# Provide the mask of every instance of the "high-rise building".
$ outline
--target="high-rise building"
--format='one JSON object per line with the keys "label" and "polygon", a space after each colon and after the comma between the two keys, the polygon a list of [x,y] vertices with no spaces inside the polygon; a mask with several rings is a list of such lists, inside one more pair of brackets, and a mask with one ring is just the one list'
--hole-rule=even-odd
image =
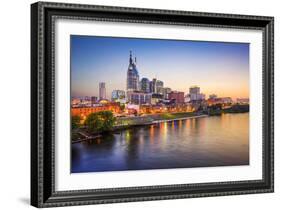
{"label": "high-rise building", "polygon": [[191,86],[189,89],[189,93],[191,94],[195,94],[193,95],[198,94],[200,93],[200,87],[196,86]]}
{"label": "high-rise building", "polygon": [[102,100],[102,99],[106,99],[106,90],[105,83],[104,82],[100,82],[99,85],[99,99]]}
{"label": "high-rise building", "polygon": [[168,94],[172,91],[171,88],[167,87],[165,87],[164,90],[164,94],[163,95],[164,99],[168,99]]}
{"label": "high-rise building", "polygon": [[128,91],[127,94],[128,99],[129,103],[134,104],[140,105],[143,104],[151,104],[151,93],[145,93],[141,91]]}
{"label": "high-rise building", "polygon": [[150,83],[149,79],[145,78],[142,78],[140,83],[140,87],[143,92],[148,93],[150,92]]}
{"label": "high-rise building", "polygon": [[125,101],[125,91],[123,90],[113,90],[112,93],[112,101],[116,102],[120,102],[124,103]]}
{"label": "high-rise building", "polygon": [[133,61],[132,54],[130,50],[129,64],[127,72],[127,91],[134,91],[139,90],[139,76],[136,64],[136,58],[135,56],[135,61]]}
{"label": "high-rise building", "polygon": [[157,82],[156,78],[153,78],[151,82],[150,83],[150,92],[153,93],[157,93],[156,86],[156,82]]}
{"label": "high-rise building", "polygon": [[163,95],[164,93],[164,82],[159,80],[157,80],[156,83],[156,93],[161,94]]}
{"label": "high-rise building", "polygon": [[206,99],[205,98],[205,95],[200,93],[200,87],[196,86],[193,86],[189,88],[189,96],[191,101],[202,100]]}

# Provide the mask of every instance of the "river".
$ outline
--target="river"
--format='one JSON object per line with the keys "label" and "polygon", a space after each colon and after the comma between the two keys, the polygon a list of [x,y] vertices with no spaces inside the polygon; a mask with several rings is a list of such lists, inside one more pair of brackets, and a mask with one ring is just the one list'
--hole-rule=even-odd
{"label": "river", "polygon": [[71,173],[84,172],[93,172],[110,171],[131,170],[154,169],[180,168],[197,167],[227,166],[244,165],[249,165],[249,113],[242,113],[240,114],[223,114],[220,116],[202,117],[161,123],[147,126],[130,128],[117,133],[102,136],[101,138],[87,142],[76,143],[71,145]]}

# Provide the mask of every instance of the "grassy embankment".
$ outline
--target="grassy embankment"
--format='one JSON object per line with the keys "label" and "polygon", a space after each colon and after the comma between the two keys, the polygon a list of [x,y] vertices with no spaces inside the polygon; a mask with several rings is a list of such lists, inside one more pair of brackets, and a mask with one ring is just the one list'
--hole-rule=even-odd
{"label": "grassy embankment", "polygon": [[164,113],[154,114],[143,116],[128,117],[124,118],[119,118],[116,120],[115,129],[121,129],[126,128],[131,126],[146,125],[152,124],[156,122],[154,121],[170,120],[174,120],[184,118],[192,117],[201,115],[201,114],[189,112],[182,112],[180,113]]}
{"label": "grassy embankment", "polygon": [[[80,135],[82,134],[80,133],[86,133],[92,137],[95,135],[104,133],[105,132],[109,132],[121,130],[135,126],[141,126],[150,125],[159,121],[174,120],[185,118],[194,117],[203,115],[202,113],[190,112],[181,112],[177,113],[165,113],[153,114],[142,116],[135,116],[131,117],[117,118],[115,122],[113,127],[109,130],[96,132],[90,131],[86,128],[81,128],[76,130],[78,131],[72,133],[72,139],[80,139],[84,137]],[[216,115],[220,115],[223,113],[242,113],[249,112],[249,105],[236,105],[228,109],[220,109],[212,110],[212,109],[205,113],[207,115],[212,116]]]}
{"label": "grassy embankment", "polygon": [[100,134],[117,131],[136,126],[141,126],[150,125],[154,123],[156,122],[154,121],[170,120],[174,120],[178,119],[191,117],[200,115],[197,113],[186,112],[182,112],[180,113],[164,113],[154,114],[142,116],[135,116],[131,117],[117,118],[114,120],[115,122],[113,126],[108,130],[97,130],[89,129],[89,126],[81,126],[78,128],[72,130],[72,141],[73,143],[78,142],[85,140],[98,138]]}

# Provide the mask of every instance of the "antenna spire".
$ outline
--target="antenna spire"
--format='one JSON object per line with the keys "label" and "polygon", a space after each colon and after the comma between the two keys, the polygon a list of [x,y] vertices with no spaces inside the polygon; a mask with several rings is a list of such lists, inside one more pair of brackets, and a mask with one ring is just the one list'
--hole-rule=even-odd
{"label": "antenna spire", "polygon": [[131,64],[133,64],[132,53],[131,49],[130,51],[130,55],[129,62]]}

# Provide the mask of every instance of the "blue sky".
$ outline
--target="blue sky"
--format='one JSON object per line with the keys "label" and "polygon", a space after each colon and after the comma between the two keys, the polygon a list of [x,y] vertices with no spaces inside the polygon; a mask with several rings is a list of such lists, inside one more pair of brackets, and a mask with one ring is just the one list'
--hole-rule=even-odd
{"label": "blue sky", "polygon": [[87,36],[72,35],[70,39],[71,45],[71,93],[73,97],[84,96],[98,96],[98,86],[99,82],[106,82],[107,97],[110,98],[112,90],[117,89],[126,90],[126,75],[129,62],[129,51],[132,50],[133,56],[137,56],[137,67],[139,72],[140,78],[145,77],[149,79],[156,77],[164,82],[164,86],[187,93],[190,86],[197,85],[201,87],[201,92],[208,95],[214,93],[220,96],[229,96],[233,98],[242,97],[249,97],[249,43],[236,43],[193,41],[169,40],[149,39],[127,38],[119,38]]}

